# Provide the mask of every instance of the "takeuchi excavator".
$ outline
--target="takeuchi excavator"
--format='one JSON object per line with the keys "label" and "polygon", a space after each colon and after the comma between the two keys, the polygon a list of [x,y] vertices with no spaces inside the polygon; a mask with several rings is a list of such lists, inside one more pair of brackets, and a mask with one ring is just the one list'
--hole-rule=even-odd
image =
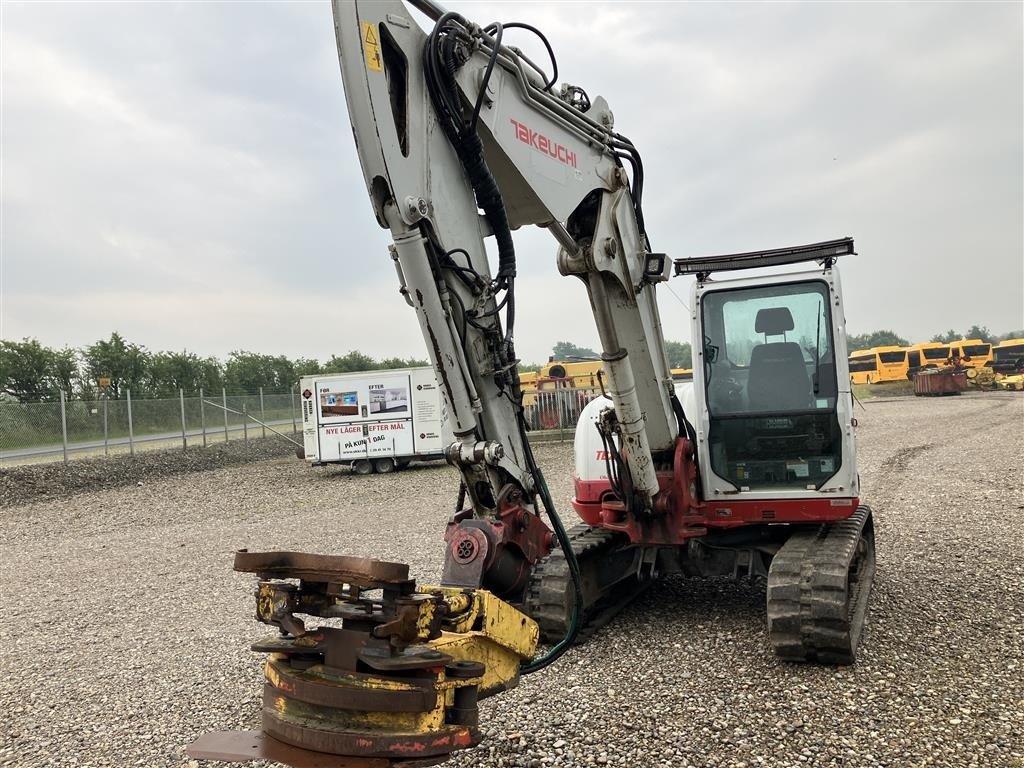
{"label": "takeuchi excavator", "polygon": [[[860,500],[841,288],[836,260],[855,251],[852,238],[741,254],[673,260],[652,247],[643,212],[644,167],[639,149],[619,131],[606,99],[558,80],[556,56],[541,31],[522,21],[479,25],[428,0],[334,0],[333,13],[348,111],[373,213],[391,235],[390,255],[404,300],[416,313],[442,393],[448,431],[445,456],[462,478],[445,532],[443,573],[439,585],[416,584],[405,564],[331,554],[238,551],[234,568],[257,574],[256,616],[277,631],[252,647],[266,656],[261,730],[206,734],[188,749],[192,757],[227,760],[271,759],[294,766],[431,765],[480,742],[477,701],[554,662],[590,625],[605,620],[655,579],[673,573],[767,579],[768,640],[783,660],[837,665],[854,663],[875,567],[872,512]],[[557,245],[556,269],[586,288],[599,336],[605,394],[585,407],[575,438],[575,525],[564,526],[527,439],[515,348],[517,257],[512,232],[529,224],[547,229]],[[656,292],[673,275],[693,275],[694,380],[674,383],[667,361]],[[539,37],[550,61],[534,61],[510,42],[525,34]]]}

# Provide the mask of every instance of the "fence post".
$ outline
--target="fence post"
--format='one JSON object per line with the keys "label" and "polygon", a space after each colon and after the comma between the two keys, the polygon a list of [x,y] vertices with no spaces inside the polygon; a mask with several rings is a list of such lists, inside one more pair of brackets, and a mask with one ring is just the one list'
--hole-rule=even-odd
{"label": "fence post", "polygon": [[296,393],[297,385],[293,385],[290,391],[291,409],[290,407],[292,419],[293,434],[297,434],[296,412],[297,408],[296,399]]}
{"label": "fence post", "polygon": [[558,411],[560,442],[564,442],[564,410],[565,412],[564,403],[564,397],[561,391],[557,396],[557,401]]}
{"label": "fence post", "polygon": [[[259,387],[259,400],[261,416],[261,421],[266,423],[266,418],[264,404],[264,394],[263,387]],[[266,439],[266,430],[265,425],[262,429],[262,437]]]}
{"label": "fence post", "polygon": [[229,442],[229,434],[228,415],[226,393],[226,389],[222,387],[222,399],[224,419],[224,427],[225,443]]}
{"label": "fence post", "polygon": [[66,466],[68,462],[68,445],[67,430],[66,407],[66,398],[64,390],[61,388],[60,393],[61,419],[62,429],[63,462]]}
{"label": "fence post", "polygon": [[201,387],[199,390],[201,425],[203,447],[206,448],[207,444],[206,423],[205,418],[205,400],[203,390]]}
{"label": "fence post", "polygon": [[243,429],[244,443],[247,450],[248,447],[248,432],[247,425],[248,421],[247,408],[247,404],[243,398],[242,412],[243,418]]}
{"label": "fence post", "polygon": [[182,438],[183,444],[183,452],[187,451],[187,444],[186,425],[185,410],[183,388],[179,388],[180,411],[181,415]]}
{"label": "fence post", "polygon": [[134,445],[133,422],[130,389],[125,389],[126,396],[128,425],[129,439],[130,455],[134,457]]}
{"label": "fence post", "polygon": [[103,395],[103,424],[104,446],[104,454],[105,456],[109,455],[108,432],[108,398],[106,394]]}

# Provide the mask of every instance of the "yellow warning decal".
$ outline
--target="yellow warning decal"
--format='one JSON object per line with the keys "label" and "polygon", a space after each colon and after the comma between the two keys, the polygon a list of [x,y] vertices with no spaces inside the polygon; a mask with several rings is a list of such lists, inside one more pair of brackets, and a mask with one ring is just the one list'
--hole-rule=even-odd
{"label": "yellow warning decal", "polygon": [[362,34],[363,44],[367,66],[371,70],[379,72],[383,70],[379,33],[373,23],[364,21],[362,24]]}

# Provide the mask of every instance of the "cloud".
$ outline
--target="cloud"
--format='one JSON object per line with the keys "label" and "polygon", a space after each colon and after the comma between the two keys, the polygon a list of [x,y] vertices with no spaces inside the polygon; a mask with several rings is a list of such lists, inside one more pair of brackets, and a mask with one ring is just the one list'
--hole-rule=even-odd
{"label": "cloud", "polygon": [[[235,348],[324,358],[356,348],[378,356],[424,354],[414,316],[397,294],[384,231],[373,220],[348,123],[328,6],[304,4],[4,4],[2,32],[3,138],[0,335],[35,336],[54,346],[87,344],[115,328],[146,346],[222,355]],[[861,253],[844,266],[848,324],[854,332],[889,326],[914,339],[977,322],[998,331],[1024,325],[1024,230],[1021,9],[1020,5],[728,4],[613,3],[579,4],[450,3],[475,21],[525,19],[545,30],[558,56],[560,78],[608,98],[620,130],[640,146],[646,165],[645,212],[654,247],[676,257],[785,245],[852,234]],[[526,360],[545,360],[552,343],[564,339],[593,347],[597,339],[583,287],[556,274],[553,241],[546,232],[517,232],[520,265],[516,348]],[[664,290],[659,297],[668,338],[689,340],[688,311]],[[540,64],[547,53],[529,33],[518,29],[509,38]],[[680,279],[672,288],[687,303],[689,286]]]}

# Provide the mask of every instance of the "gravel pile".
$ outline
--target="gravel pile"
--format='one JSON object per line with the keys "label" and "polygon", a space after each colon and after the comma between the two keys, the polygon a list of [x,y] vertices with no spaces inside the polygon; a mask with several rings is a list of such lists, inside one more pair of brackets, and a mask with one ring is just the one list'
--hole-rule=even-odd
{"label": "gravel pile", "polygon": [[[996,395],[870,403],[858,410],[860,459],[866,499],[876,508],[878,572],[857,666],[835,669],[780,663],[767,647],[763,586],[696,579],[670,579],[654,587],[619,617],[557,663],[481,706],[486,743],[451,760],[451,766],[747,766],[1024,766],[1024,503],[1020,460],[1024,452],[1024,401],[1018,396]],[[421,466],[387,476],[356,477],[341,469],[312,470],[294,458],[192,474],[0,510],[0,580],[5,590],[5,619],[0,625],[0,766],[189,766],[182,747],[207,730],[258,727],[261,657],[246,650],[266,629],[252,620],[252,577],[230,572],[232,550],[242,546],[356,554],[406,561],[423,582],[439,577],[443,523],[455,500],[454,474],[445,466]],[[564,511],[570,515],[571,445],[550,443],[536,451]]]}
{"label": "gravel pile", "polygon": [[129,456],[72,459],[67,465],[57,462],[0,468],[0,508],[67,496],[82,492],[148,482],[173,475],[217,469],[234,465],[294,455],[295,445],[281,438],[273,437],[250,439],[248,446],[239,441],[211,445],[205,448],[150,450]]}

